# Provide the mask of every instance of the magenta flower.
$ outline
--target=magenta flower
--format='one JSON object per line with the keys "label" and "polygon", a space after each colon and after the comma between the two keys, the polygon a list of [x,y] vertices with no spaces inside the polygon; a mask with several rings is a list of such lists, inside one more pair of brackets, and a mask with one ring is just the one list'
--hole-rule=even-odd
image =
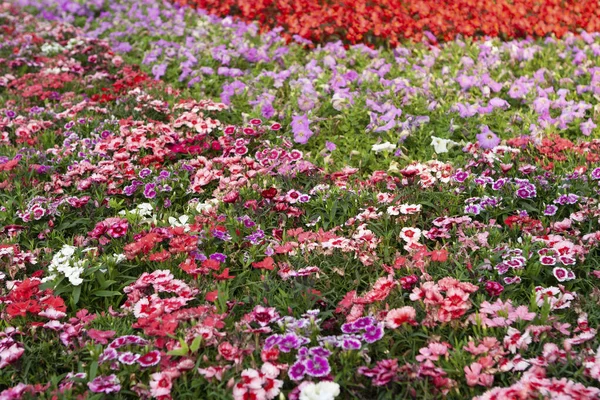
{"label": "magenta flower", "polygon": [[88,382],[88,386],[91,391],[95,393],[115,393],[120,391],[121,387],[120,383],[116,375],[113,374],[108,376],[102,376],[96,377],[92,382]]}
{"label": "magenta flower", "polygon": [[373,343],[383,338],[384,334],[383,324],[379,324],[374,326],[370,326],[366,328],[364,333],[363,334],[363,339],[368,343]]}
{"label": "magenta flower", "polygon": [[325,358],[320,356],[316,356],[311,359],[305,360],[304,364],[306,368],[306,374],[315,377],[324,377],[328,375],[331,371],[331,369],[328,360]]}
{"label": "magenta flower", "polygon": [[296,381],[304,378],[306,372],[306,368],[304,364],[301,362],[296,362],[290,367],[288,371],[288,375],[291,379]]}

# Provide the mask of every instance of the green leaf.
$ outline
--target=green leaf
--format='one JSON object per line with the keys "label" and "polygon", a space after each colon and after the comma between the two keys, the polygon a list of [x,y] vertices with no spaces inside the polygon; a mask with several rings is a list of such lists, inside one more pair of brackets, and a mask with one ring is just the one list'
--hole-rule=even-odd
{"label": "green leaf", "polygon": [[93,293],[93,294],[98,297],[107,297],[118,296],[123,294],[117,291],[100,290]]}
{"label": "green leaf", "polygon": [[93,361],[90,365],[90,369],[89,378],[90,381],[94,379],[96,377],[98,368],[98,363],[97,361]]}
{"label": "green leaf", "polygon": [[202,343],[203,338],[202,336],[198,336],[196,337],[195,337],[190,347],[190,351],[193,353],[196,353],[200,347],[200,346]]}
{"label": "green leaf", "polygon": [[72,294],[73,304],[77,304],[80,298],[81,292],[81,286],[76,286],[73,291]]}

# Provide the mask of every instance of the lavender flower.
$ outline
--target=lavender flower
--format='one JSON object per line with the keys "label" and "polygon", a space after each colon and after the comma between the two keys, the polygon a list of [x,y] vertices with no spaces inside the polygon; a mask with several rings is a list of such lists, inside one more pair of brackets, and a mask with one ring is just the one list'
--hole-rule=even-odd
{"label": "lavender flower", "polygon": [[486,149],[492,149],[500,144],[500,139],[495,133],[491,131],[487,125],[483,125],[481,128],[481,134],[475,135],[481,148]]}
{"label": "lavender flower", "polygon": [[295,142],[301,144],[306,144],[312,135],[313,137],[313,132],[310,130],[308,117],[305,114],[301,116],[293,116],[291,126]]}

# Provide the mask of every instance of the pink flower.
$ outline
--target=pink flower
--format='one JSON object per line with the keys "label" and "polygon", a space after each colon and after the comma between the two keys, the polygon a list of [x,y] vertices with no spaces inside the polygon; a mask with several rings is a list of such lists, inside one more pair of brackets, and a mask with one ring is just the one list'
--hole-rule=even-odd
{"label": "pink flower", "polygon": [[0,369],[3,368],[19,359],[24,353],[24,349],[21,344],[15,341],[10,337],[4,337],[0,342]]}
{"label": "pink flower", "polygon": [[88,386],[91,391],[95,393],[112,393],[119,392],[121,388],[120,383],[116,375],[113,374],[109,376],[102,376],[96,377],[92,382],[88,382]]}
{"label": "pink flower", "polygon": [[465,375],[467,382],[468,386],[474,386],[478,385],[485,386],[492,386],[494,378],[493,375],[486,374],[482,373],[483,367],[480,363],[476,362],[468,366],[464,366]]}
{"label": "pink flower", "polygon": [[172,381],[172,377],[170,373],[166,372],[159,372],[151,375],[150,386],[150,392],[153,397],[169,396],[173,385]]}
{"label": "pink flower", "polygon": [[415,318],[416,316],[416,310],[412,307],[407,306],[397,309],[393,309],[388,312],[385,318],[385,323],[387,328],[391,329],[395,329],[405,323],[412,324],[416,324]]}
{"label": "pink flower", "polygon": [[87,332],[88,336],[96,342],[104,345],[108,343],[108,339],[110,339],[114,336],[116,332],[114,331],[104,331],[93,329],[89,329]]}
{"label": "pink flower", "polygon": [[124,236],[127,232],[128,226],[128,222],[126,219],[116,218],[109,218],[104,221],[104,223],[108,228],[106,232],[107,235],[113,238],[118,238]]}

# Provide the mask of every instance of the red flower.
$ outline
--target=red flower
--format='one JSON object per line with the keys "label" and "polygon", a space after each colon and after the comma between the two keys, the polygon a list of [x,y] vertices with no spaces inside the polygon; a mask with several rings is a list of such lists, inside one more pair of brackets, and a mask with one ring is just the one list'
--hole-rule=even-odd
{"label": "red flower", "polygon": [[446,262],[448,258],[448,254],[447,250],[443,249],[439,250],[435,250],[430,253],[432,262],[433,261],[440,262]]}
{"label": "red flower", "polygon": [[271,199],[275,198],[278,192],[276,188],[272,187],[273,188],[266,189],[261,192],[261,196],[266,199]]}
{"label": "red flower", "polygon": [[274,268],[274,262],[273,258],[270,257],[266,257],[263,261],[251,263],[254,268],[260,269],[273,270]]}

